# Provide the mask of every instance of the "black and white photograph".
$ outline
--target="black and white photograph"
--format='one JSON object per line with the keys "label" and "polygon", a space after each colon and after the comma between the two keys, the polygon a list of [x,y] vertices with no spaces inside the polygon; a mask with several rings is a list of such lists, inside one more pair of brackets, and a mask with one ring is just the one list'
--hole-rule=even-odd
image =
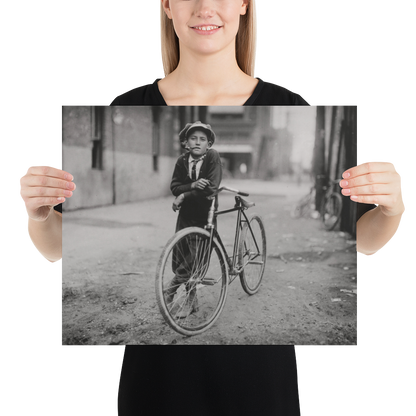
{"label": "black and white photograph", "polygon": [[357,108],[353,106],[283,107],[190,107],[132,107],[64,106],[62,120],[63,169],[72,172],[77,188],[76,193],[62,205],[63,217],[62,344],[66,345],[189,344],[220,345],[274,344],[281,345],[355,345],[357,341],[357,297],[356,204],[340,194],[341,173],[357,162]]}

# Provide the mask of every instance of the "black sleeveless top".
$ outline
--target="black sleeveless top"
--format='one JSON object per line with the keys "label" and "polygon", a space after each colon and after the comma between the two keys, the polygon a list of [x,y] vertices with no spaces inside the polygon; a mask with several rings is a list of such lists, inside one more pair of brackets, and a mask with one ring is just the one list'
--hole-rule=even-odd
{"label": "black sleeveless top", "polygon": [[376,205],[370,204],[359,203],[358,205],[357,203],[357,209],[356,220],[358,221],[359,218],[367,212],[376,207]]}

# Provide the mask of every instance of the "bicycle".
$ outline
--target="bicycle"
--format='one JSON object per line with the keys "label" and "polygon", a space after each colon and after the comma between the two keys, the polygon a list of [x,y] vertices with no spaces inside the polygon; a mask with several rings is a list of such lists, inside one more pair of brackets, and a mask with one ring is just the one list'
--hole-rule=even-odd
{"label": "bicycle", "polygon": [[[254,206],[253,202],[247,201],[240,197],[250,195],[225,186],[220,188],[213,197],[205,228],[191,227],[180,230],[168,241],[161,254],[157,267],[155,284],[157,301],[161,314],[170,327],[179,333],[189,336],[199,334],[209,329],[219,317],[224,307],[228,291],[228,287],[238,276],[246,294],[253,295],[258,291],[263,277],[266,260],[266,237],[263,222],[257,214],[252,214],[249,219],[244,211]],[[237,218],[232,255],[229,256],[214,225],[217,216],[237,211]],[[233,208],[216,211],[215,206],[217,195],[224,190],[235,193],[235,204]]]}
{"label": "bicycle", "polygon": [[302,218],[308,218],[314,215],[315,209],[316,188],[314,184],[310,189],[309,193],[302,197],[291,210],[291,217],[297,219]]}
{"label": "bicycle", "polygon": [[329,182],[329,186],[325,186],[326,191],[324,197],[322,201],[320,213],[325,229],[329,231],[333,230],[338,223],[341,217],[342,205],[342,198],[339,191],[338,186],[340,179],[335,180],[331,179]]}
{"label": "bicycle", "polygon": [[[300,199],[291,211],[291,217],[297,219],[303,217],[307,218],[311,217],[315,219],[321,218],[325,229],[329,231],[333,230],[338,223],[341,217],[342,205],[342,198],[336,186],[339,184],[340,179],[333,180],[329,179],[329,185],[319,185],[316,183],[312,186],[309,193]],[[317,189],[321,189],[325,192],[322,198],[318,213],[315,203],[316,199]],[[317,179],[325,178],[324,176],[318,175]]]}

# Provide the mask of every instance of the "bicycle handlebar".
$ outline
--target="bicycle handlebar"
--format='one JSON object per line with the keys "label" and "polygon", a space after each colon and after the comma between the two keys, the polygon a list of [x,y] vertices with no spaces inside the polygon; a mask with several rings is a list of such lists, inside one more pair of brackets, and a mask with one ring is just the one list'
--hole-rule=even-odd
{"label": "bicycle handlebar", "polygon": [[214,196],[218,194],[222,191],[224,190],[235,193],[242,196],[249,196],[249,194],[245,192],[240,191],[236,189],[224,186],[222,187],[221,187],[211,196]]}

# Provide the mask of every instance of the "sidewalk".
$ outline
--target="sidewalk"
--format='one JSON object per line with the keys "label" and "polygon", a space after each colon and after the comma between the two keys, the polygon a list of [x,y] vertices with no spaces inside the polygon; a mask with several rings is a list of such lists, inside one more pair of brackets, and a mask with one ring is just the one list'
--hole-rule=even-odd
{"label": "sidewalk", "polygon": [[117,251],[127,250],[133,245],[138,248],[161,247],[174,232],[177,214],[171,208],[173,197],[160,198],[119,205],[114,205],[68,212],[63,213],[63,256],[65,265],[65,259],[82,258],[88,253],[89,258],[105,258]]}

